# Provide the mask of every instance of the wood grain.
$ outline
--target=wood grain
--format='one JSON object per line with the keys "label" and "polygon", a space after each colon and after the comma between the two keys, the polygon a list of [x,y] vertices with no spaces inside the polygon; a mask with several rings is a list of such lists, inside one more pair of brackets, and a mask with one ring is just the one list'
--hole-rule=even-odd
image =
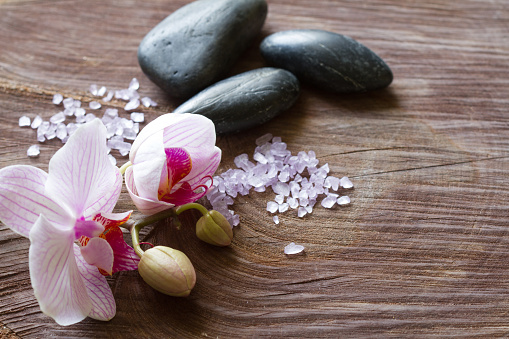
{"label": "wood grain", "polygon": [[[117,316],[108,323],[90,319],[64,328],[40,312],[30,284],[28,268],[28,241],[0,224],[0,333],[14,337],[173,338],[212,337],[430,337],[434,336],[489,337],[509,336],[509,197],[509,66],[509,6],[507,1],[382,0],[346,1],[322,0],[269,0],[269,15],[259,39],[232,70],[231,75],[265,65],[256,47],[264,36],[282,30],[298,28],[321,28],[353,37],[380,55],[394,71],[394,83],[385,90],[359,95],[330,95],[305,86],[295,107],[266,124],[243,133],[219,137],[217,144],[224,152],[219,172],[233,167],[233,158],[240,153],[253,153],[255,139],[268,131],[283,138],[291,151],[314,150],[321,163],[328,163],[334,176],[350,176],[355,184],[351,206],[327,210],[320,207],[301,220],[293,213],[282,214],[279,226],[265,210],[270,193],[255,193],[236,199],[234,208],[242,219],[230,248],[215,248],[197,240],[192,229],[198,215],[186,211],[181,231],[164,221],[145,233],[146,241],[180,249],[189,256],[197,272],[197,284],[190,297],[182,299],[165,296],[147,287],[136,272],[119,273],[109,279],[117,304]],[[136,58],[137,44],[154,25],[188,1],[131,0],[127,1],[93,1],[0,0],[0,167],[26,163],[47,170],[49,159],[62,144],[56,140],[42,144],[39,159],[26,158],[26,149],[36,142],[35,131],[16,126],[21,115],[49,117],[58,112],[50,98],[57,92],[88,102],[94,99],[86,92],[92,82],[115,89],[125,88],[133,76],[141,80],[140,94],[152,97],[160,106],[144,110],[148,121],[175,108],[180,103],[168,98],[140,72]],[[306,255],[293,258],[283,256],[283,247],[291,241],[306,245]],[[117,206],[118,211],[134,208],[124,190]],[[119,164],[127,160],[116,154]]]}

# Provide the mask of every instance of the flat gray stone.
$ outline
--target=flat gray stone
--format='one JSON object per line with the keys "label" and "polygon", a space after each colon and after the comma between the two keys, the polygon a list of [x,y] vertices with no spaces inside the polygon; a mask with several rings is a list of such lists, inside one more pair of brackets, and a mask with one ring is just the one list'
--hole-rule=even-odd
{"label": "flat gray stone", "polygon": [[207,88],[190,99],[177,108],[173,113],[192,113],[204,115],[214,122],[217,134],[241,131],[264,123],[275,117],[292,106],[298,98],[300,88],[298,79],[291,73],[283,69],[271,68],[260,68],[225,79]]}
{"label": "flat gray stone", "polygon": [[259,33],[264,23],[267,13],[267,4],[265,0],[200,0],[191,3],[179,9],[167,17],[149,32],[140,43],[138,50],[138,61],[144,73],[155,83],[171,96],[179,98],[188,98],[204,88],[222,78]]}
{"label": "flat gray stone", "polygon": [[368,48],[355,40],[346,36],[322,30],[304,29],[306,30],[292,30],[279,32],[266,37],[262,42],[260,47],[263,58],[272,66],[286,69],[293,73],[304,83],[308,83],[319,88],[338,93],[363,92],[383,88],[389,86],[393,79],[392,71],[381,58]]}

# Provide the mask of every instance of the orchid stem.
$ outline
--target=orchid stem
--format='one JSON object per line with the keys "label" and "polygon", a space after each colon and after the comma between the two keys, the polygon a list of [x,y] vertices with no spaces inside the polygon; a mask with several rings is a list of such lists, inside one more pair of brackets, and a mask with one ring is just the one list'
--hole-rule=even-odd
{"label": "orchid stem", "polygon": [[209,212],[205,207],[200,204],[196,203],[189,203],[178,207],[175,209],[175,213],[178,215],[183,212],[185,211],[193,208],[198,210],[204,215],[208,214]]}
{"label": "orchid stem", "polygon": [[[183,205],[163,211],[153,215],[144,218],[135,222],[133,227],[131,227],[131,235],[132,239],[133,247],[136,253],[140,258],[143,256],[144,252],[141,248],[141,244],[139,240],[139,233],[142,228],[148,225],[150,225],[164,219],[171,217],[176,217],[181,213],[185,211],[193,208],[198,210],[204,215],[210,212],[204,207],[200,204],[196,203],[189,203],[184,205]],[[127,164],[125,164],[121,169],[125,167]],[[130,162],[128,163],[130,166]]]}
{"label": "orchid stem", "polygon": [[124,174],[128,167],[129,167],[133,164],[129,161],[127,162],[123,165],[119,168],[121,169],[119,169],[122,175]]}

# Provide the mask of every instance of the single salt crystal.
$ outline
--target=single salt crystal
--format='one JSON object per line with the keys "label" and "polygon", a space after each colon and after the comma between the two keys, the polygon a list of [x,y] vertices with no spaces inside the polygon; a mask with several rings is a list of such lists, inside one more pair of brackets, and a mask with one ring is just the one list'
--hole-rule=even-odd
{"label": "single salt crystal", "polygon": [[302,218],[303,217],[307,214],[307,210],[303,207],[302,206],[298,208],[298,217]]}
{"label": "single salt crystal", "polygon": [[74,106],[74,99],[72,98],[67,98],[62,101],[64,106],[64,108],[70,108]]}
{"label": "single salt crystal", "polygon": [[64,112],[63,110],[64,115],[69,116],[73,116],[75,113],[77,108],[73,106],[68,108],[65,108]]}
{"label": "single salt crystal", "polygon": [[337,204],[340,205],[346,205],[350,203],[351,201],[349,197],[347,196],[342,196],[337,199]]}
{"label": "single salt crystal", "polygon": [[134,122],[125,118],[121,118],[120,123],[123,128],[131,129],[134,128]]}
{"label": "single salt crystal", "polygon": [[51,140],[55,138],[56,136],[56,125],[52,125],[44,134],[47,140]]}
{"label": "single salt crystal", "polygon": [[65,122],[65,114],[62,112],[60,112],[54,115],[50,118],[50,122],[53,124],[58,124],[63,122],[64,120]]}
{"label": "single salt crystal", "polygon": [[81,108],[76,108],[74,112],[74,115],[77,117],[84,116],[86,113],[85,109],[80,107]]}
{"label": "single salt crystal", "polygon": [[264,135],[258,138],[257,138],[255,142],[257,146],[260,146],[265,144],[270,141],[273,137],[273,135],[269,133],[268,133]]}
{"label": "single salt crystal", "polygon": [[33,145],[29,147],[27,151],[27,156],[30,157],[35,157],[39,156],[40,152],[40,149],[38,145]]}
{"label": "single salt crystal", "polygon": [[336,198],[328,196],[322,200],[321,205],[325,208],[332,208],[336,202]]}
{"label": "single salt crystal", "polygon": [[279,220],[278,216],[273,216],[273,220],[275,224],[279,224]]}
{"label": "single salt crystal", "polygon": [[55,94],[54,95],[52,101],[53,104],[58,105],[63,102],[63,96],[61,94],[57,93]]}
{"label": "single salt crystal", "polygon": [[116,166],[117,162],[116,158],[110,154],[108,154],[108,157],[111,163],[115,166]]}
{"label": "single salt crystal", "polygon": [[332,190],[336,191],[339,189],[340,179],[336,177],[332,176],[328,176],[325,180],[323,186],[323,187],[328,188],[332,188]]}
{"label": "single salt crystal", "polygon": [[279,213],[283,213],[287,211],[289,207],[289,204],[287,203],[283,203],[278,206]]}
{"label": "single salt crystal", "polygon": [[288,203],[290,208],[295,209],[299,206],[299,202],[298,199],[292,197],[288,197],[287,199],[287,203]]}
{"label": "single salt crystal", "polygon": [[129,99],[129,97],[128,90],[124,89],[120,90],[115,91],[114,95],[116,99],[125,100],[123,101],[128,101]]}
{"label": "single salt crystal", "polygon": [[64,140],[67,136],[68,135],[66,126],[64,123],[60,123],[57,125],[56,132],[56,137],[61,140]]}
{"label": "single salt crystal", "polygon": [[72,135],[79,127],[79,125],[74,123],[71,123],[67,124],[66,128],[68,135]]}
{"label": "single salt crystal", "polygon": [[349,178],[345,176],[340,179],[340,184],[342,188],[348,189],[353,187],[353,185]]}
{"label": "single salt crystal", "polygon": [[232,226],[238,226],[240,222],[240,220],[239,215],[232,215],[231,222]]}
{"label": "single salt crystal", "polygon": [[290,189],[288,184],[280,182],[277,182],[276,184],[272,186],[274,193],[279,194],[286,196],[289,196],[290,192]]}
{"label": "single salt crystal", "polygon": [[80,108],[81,106],[81,101],[79,100],[74,100],[73,103],[73,107],[76,108]]}
{"label": "single salt crystal", "polygon": [[273,201],[269,201],[267,204],[267,206],[266,210],[270,212],[271,213],[275,213],[277,212],[279,208],[279,204]]}
{"label": "single salt crystal", "polygon": [[31,128],[33,129],[37,129],[41,124],[43,120],[42,119],[38,114],[33,120],[31,124]]}
{"label": "single salt crystal", "polygon": [[140,86],[139,85],[139,81],[135,78],[133,78],[130,83],[128,89],[131,90],[138,90]]}
{"label": "single salt crystal", "polygon": [[267,164],[268,161],[267,160],[263,154],[256,152],[255,154],[254,152],[253,159],[256,161],[262,164]]}
{"label": "single salt crystal", "polygon": [[95,110],[99,109],[100,107],[101,109],[101,104],[99,102],[95,101],[91,101],[89,104],[89,108]]}
{"label": "single salt crystal", "polygon": [[275,200],[278,204],[282,204],[284,202],[285,196],[281,195],[276,195]]}
{"label": "single salt crystal", "polygon": [[89,113],[85,115],[85,121],[83,122],[90,122],[96,118],[96,117],[93,113]]}
{"label": "single salt crystal", "polygon": [[147,107],[154,106],[152,107],[157,106],[157,103],[153,101],[150,97],[143,97],[141,100],[141,104],[142,102],[143,106]]}
{"label": "single salt crystal", "polygon": [[130,140],[135,140],[136,136],[137,136],[137,132],[132,129],[130,129],[124,128],[123,131],[122,135],[125,139]]}
{"label": "single salt crystal", "polygon": [[144,122],[144,113],[138,112],[132,112],[130,117],[133,122],[137,122],[140,123]]}
{"label": "single salt crystal", "polygon": [[104,86],[102,86],[97,92],[97,96],[104,96],[106,94],[107,88]]}
{"label": "single salt crystal", "polygon": [[111,117],[112,118],[118,117],[118,109],[109,108],[108,107],[105,111],[104,115],[107,116]]}
{"label": "single salt crystal", "polygon": [[98,88],[96,84],[91,84],[89,88],[90,93],[94,96],[97,96],[98,94]]}
{"label": "single salt crystal", "polygon": [[131,100],[125,105],[124,110],[127,111],[133,110],[139,107],[140,103],[139,99],[136,98]]}
{"label": "single salt crystal", "polygon": [[110,99],[112,99],[114,95],[114,91],[108,91],[108,94],[101,100],[104,102],[108,102],[112,100]]}
{"label": "single salt crystal", "polygon": [[293,242],[291,242],[291,243],[286,246],[285,245],[284,252],[287,255],[293,255],[300,254],[304,251],[305,247],[301,245],[298,245]]}
{"label": "single salt crystal", "polygon": [[31,122],[29,117],[25,116],[21,116],[19,119],[19,126],[22,127],[27,127],[31,125]]}

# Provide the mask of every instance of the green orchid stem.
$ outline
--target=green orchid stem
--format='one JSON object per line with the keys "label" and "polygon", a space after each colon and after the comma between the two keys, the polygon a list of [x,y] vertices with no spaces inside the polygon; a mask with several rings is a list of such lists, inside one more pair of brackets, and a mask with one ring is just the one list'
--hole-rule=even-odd
{"label": "green orchid stem", "polygon": [[129,161],[128,162],[121,166],[120,169],[119,169],[122,175],[124,174],[128,167],[129,167],[133,164]]}
{"label": "green orchid stem", "polygon": [[133,248],[138,256],[141,258],[145,252],[141,248],[139,238],[139,233],[142,228],[146,226],[171,217],[176,217],[181,213],[187,210],[192,209],[197,209],[204,215],[208,214],[208,210],[200,204],[196,203],[191,203],[169,209],[147,217],[140,220],[134,223],[134,225],[131,229],[131,233]]}

